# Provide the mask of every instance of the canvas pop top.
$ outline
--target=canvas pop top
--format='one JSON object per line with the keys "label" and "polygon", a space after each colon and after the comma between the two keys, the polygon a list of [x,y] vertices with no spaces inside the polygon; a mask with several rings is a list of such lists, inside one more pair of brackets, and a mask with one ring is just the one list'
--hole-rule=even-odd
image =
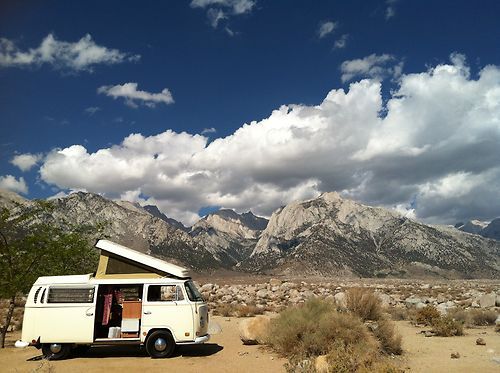
{"label": "canvas pop top", "polygon": [[190,344],[199,344],[208,341],[208,307],[192,280],[187,269],[144,254],[108,240],[99,240],[95,246],[101,250],[98,267],[95,274],[40,277],[33,285],[27,299],[22,330],[22,339],[16,342],[16,347],[34,346],[41,349],[46,357],[53,359],[63,359],[73,351],[81,351],[93,345],[103,344],[108,345],[131,344],[143,345],[151,357],[155,358],[171,356],[177,345]]}

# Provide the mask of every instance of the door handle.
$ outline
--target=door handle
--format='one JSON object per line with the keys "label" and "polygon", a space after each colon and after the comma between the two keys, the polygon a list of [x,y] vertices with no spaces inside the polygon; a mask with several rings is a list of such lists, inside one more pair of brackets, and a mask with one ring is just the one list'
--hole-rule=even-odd
{"label": "door handle", "polygon": [[147,315],[151,314],[151,311],[144,311],[144,314]]}
{"label": "door handle", "polygon": [[93,312],[88,312],[87,311],[86,316],[93,316]]}

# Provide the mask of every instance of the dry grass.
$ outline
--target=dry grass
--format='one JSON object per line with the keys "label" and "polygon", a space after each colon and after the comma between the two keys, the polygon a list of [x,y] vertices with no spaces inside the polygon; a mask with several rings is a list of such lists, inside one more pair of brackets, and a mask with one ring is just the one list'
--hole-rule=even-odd
{"label": "dry grass", "polygon": [[490,310],[481,310],[479,309],[465,310],[458,308],[451,310],[447,313],[454,319],[463,323],[467,327],[485,326],[494,325],[498,315],[496,311]]}
{"label": "dry grass", "polygon": [[397,336],[391,322],[380,317],[376,327],[377,331],[370,333],[357,314],[346,312],[339,312],[333,303],[317,299],[311,299],[299,307],[292,307],[285,310],[277,317],[271,321],[268,343],[274,350],[289,359],[286,369],[290,372],[314,372],[314,358],[325,354],[329,372],[395,372],[399,370],[384,357],[384,352],[393,353],[401,353],[401,338]]}
{"label": "dry grass", "polygon": [[400,355],[402,352],[402,337],[396,332],[394,324],[389,320],[385,318],[381,318],[377,323],[377,327],[372,330],[375,337],[380,341],[381,347],[385,353]]}
{"label": "dry grass", "polygon": [[352,288],[346,291],[346,307],[348,311],[360,317],[363,321],[370,320],[377,320],[381,318],[383,313],[380,299],[376,296],[372,290],[363,288]]}
{"label": "dry grass", "polygon": [[432,329],[434,333],[439,336],[448,337],[455,336],[459,336],[463,335],[463,324],[459,321],[455,320],[450,316],[443,316],[438,319],[434,319],[432,325]]}
{"label": "dry grass", "polygon": [[391,317],[391,319],[395,321],[410,320],[411,316],[411,310],[401,307],[390,307],[390,306],[386,308],[385,312],[389,314]]}
{"label": "dry grass", "polygon": [[437,308],[431,305],[428,305],[423,308],[419,310],[416,311],[413,321],[417,324],[421,324],[429,326],[434,324],[432,323],[437,319],[441,318],[441,315]]}

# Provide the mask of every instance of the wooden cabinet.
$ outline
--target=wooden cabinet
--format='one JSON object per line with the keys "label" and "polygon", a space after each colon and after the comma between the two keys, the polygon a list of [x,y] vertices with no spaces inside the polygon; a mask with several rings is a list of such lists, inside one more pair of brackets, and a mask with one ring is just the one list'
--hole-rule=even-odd
{"label": "wooden cabinet", "polygon": [[142,306],[142,302],[140,301],[124,301],[123,303],[122,318],[125,319],[139,319],[141,318]]}

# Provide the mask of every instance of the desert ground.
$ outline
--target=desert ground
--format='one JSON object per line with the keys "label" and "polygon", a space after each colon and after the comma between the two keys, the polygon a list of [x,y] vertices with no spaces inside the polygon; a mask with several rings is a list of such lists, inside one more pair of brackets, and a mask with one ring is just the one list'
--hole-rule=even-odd
{"label": "desert ground", "polygon": [[[193,372],[285,372],[286,359],[279,356],[266,347],[253,345],[243,345],[240,339],[239,325],[247,318],[225,313],[246,302],[271,313],[283,308],[300,304],[311,296],[342,302],[346,289],[360,286],[375,291],[387,308],[406,311],[432,304],[443,312],[448,312],[456,307],[472,310],[487,310],[498,316],[499,312],[498,302],[500,293],[500,284],[496,281],[435,280],[325,279],[304,279],[220,276],[196,279],[204,296],[208,300],[211,311],[210,326],[211,340],[205,345],[180,347],[171,359],[150,359],[145,350],[132,346],[110,347],[93,347],[85,355],[61,361],[48,361],[41,358],[41,351],[34,348],[18,349],[12,346],[21,336],[20,328],[22,316],[16,316],[15,330],[7,334],[7,347],[0,350],[0,372],[108,372],[126,368],[127,372],[134,372],[164,369],[172,371]],[[463,336],[443,337],[427,336],[423,333],[430,328],[416,326],[408,320],[395,321],[397,331],[402,337],[403,355],[390,357],[403,372],[500,372],[500,332],[495,331],[495,325],[466,327]],[[481,346],[475,343],[480,337],[487,343]],[[458,353],[460,358],[451,358],[451,353]],[[22,314],[22,308],[18,308],[16,315]]]}
{"label": "desert ground", "polygon": [[[183,372],[260,372],[285,372],[283,365],[287,361],[263,347],[242,345],[239,336],[238,325],[244,318],[213,316],[211,328],[215,332],[209,343],[202,346],[181,347],[173,358],[156,360],[150,359],[144,350],[134,347],[94,347],[84,356],[61,361],[50,361],[40,360],[40,351],[33,348],[17,349],[13,347],[14,341],[20,337],[20,332],[8,333],[8,347],[0,351],[0,371],[5,372],[108,372],[126,368],[127,372],[156,371],[160,369]],[[394,358],[403,371],[411,372],[500,372],[500,333],[495,332],[493,327],[483,327],[465,330],[465,335],[458,337],[425,337],[421,332],[421,328],[414,327],[408,321],[397,321],[396,325],[403,338],[404,355]],[[476,338],[484,338],[486,346],[476,345]],[[460,353],[460,359],[451,359],[451,353]]]}

